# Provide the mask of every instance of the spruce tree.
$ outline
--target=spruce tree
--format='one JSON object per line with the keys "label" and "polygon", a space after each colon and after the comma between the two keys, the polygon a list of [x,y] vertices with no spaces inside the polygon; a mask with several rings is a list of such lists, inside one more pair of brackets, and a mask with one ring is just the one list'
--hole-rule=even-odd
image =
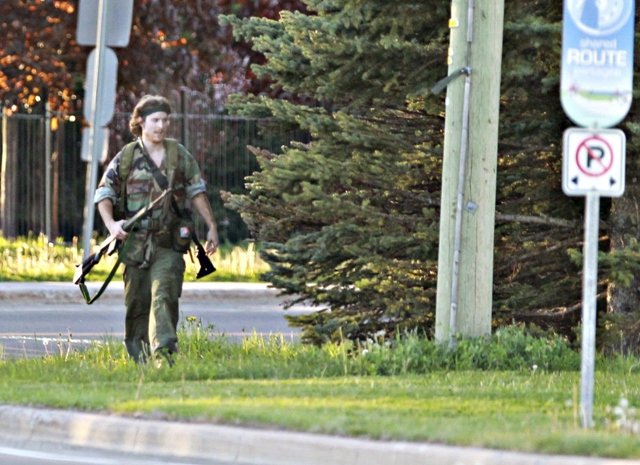
{"label": "spruce tree", "polygon": [[433,321],[437,251],[437,221],[442,119],[438,111],[424,112],[424,99],[408,100],[408,94],[423,95],[425,84],[433,83],[446,73],[446,30],[435,25],[446,24],[448,8],[413,2],[308,2],[306,7],[316,15],[283,12],[279,21],[254,18],[245,22],[230,18],[237,36],[252,40],[253,47],[266,55],[266,65],[254,68],[259,76],[266,74],[297,100],[289,101],[260,98],[243,99],[237,106],[242,113],[266,115],[298,125],[310,134],[311,143],[287,146],[281,154],[260,154],[261,171],[249,179],[250,194],[231,198],[230,205],[239,210],[259,239],[267,242],[265,255],[273,269],[265,278],[287,293],[331,309],[290,320],[304,328],[304,339],[315,342],[343,337],[365,338],[381,332],[389,335],[401,329],[419,327],[430,331]]}
{"label": "spruce tree", "polygon": [[[265,278],[296,300],[309,300],[328,309],[290,320],[304,329],[304,339],[317,343],[342,337],[363,338],[417,329],[431,335],[434,319],[444,97],[431,95],[428,89],[446,74],[449,2],[306,0],[308,14],[283,12],[279,20],[224,18],[233,25],[235,37],[250,42],[255,50],[264,54],[267,63],[253,68],[259,77],[268,76],[281,91],[282,99],[253,96],[236,99],[232,110],[242,114],[268,116],[309,132],[310,141],[294,141],[277,154],[254,148],[262,168],[248,180],[249,193],[228,197],[228,205],[240,211],[255,236],[266,243],[265,256],[273,267]],[[571,337],[580,318],[582,225],[584,199],[566,197],[561,190],[562,132],[572,125],[561,109],[559,95],[562,3],[553,0],[515,1],[506,4],[503,59],[494,280],[494,325],[525,322],[562,331]],[[634,276],[629,247],[602,257],[602,277],[616,269],[620,284]],[[615,201],[609,218],[609,201],[602,200],[603,220],[629,219],[630,206],[625,201]],[[602,251],[608,251],[606,237],[617,238],[618,227],[603,230]],[[624,127],[633,134],[636,126],[628,122]],[[624,234],[636,234],[636,222]],[[607,280],[601,280],[600,291],[604,294]]]}

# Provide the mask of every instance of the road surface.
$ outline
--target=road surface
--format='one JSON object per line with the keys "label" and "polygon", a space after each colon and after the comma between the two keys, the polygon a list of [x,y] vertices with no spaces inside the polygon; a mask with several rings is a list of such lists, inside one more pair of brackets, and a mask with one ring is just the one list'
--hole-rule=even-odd
{"label": "road surface", "polygon": [[[27,357],[61,353],[83,347],[94,341],[109,338],[123,340],[125,310],[120,289],[116,284],[115,289],[90,305],[84,303],[77,288],[65,286],[65,291],[58,290],[38,292],[38,285],[34,285],[32,293],[17,293],[14,299],[4,282],[4,290],[0,288],[0,357]],[[298,305],[286,310],[282,307],[283,299],[272,290],[255,291],[243,293],[242,289],[222,292],[218,287],[216,292],[197,294],[186,289],[181,302],[181,322],[185,321],[186,317],[194,317],[200,320],[205,327],[212,325],[214,334],[223,334],[233,338],[251,335],[255,332],[263,335],[280,334],[296,339],[299,335],[299,330],[288,325],[284,315],[296,315],[318,310],[306,305]]]}

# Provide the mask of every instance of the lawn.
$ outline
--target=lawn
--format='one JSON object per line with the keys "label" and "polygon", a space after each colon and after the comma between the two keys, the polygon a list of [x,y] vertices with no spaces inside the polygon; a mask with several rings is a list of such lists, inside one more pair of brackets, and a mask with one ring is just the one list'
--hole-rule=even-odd
{"label": "lawn", "polygon": [[362,437],[479,446],[522,451],[632,458],[640,458],[640,445],[635,406],[640,405],[640,363],[632,358],[597,359],[594,429],[584,430],[579,424],[579,355],[557,337],[535,338],[516,328],[499,332],[491,338],[463,343],[454,352],[416,335],[407,335],[396,340],[314,347],[275,336],[267,340],[254,336],[239,344],[211,334],[197,322],[188,321],[181,331],[181,352],[174,367],[136,366],[128,360],[120,343],[106,340],[86,351],[67,354],[63,347],[60,354],[39,359],[4,360],[0,362],[0,402],[106,412],[177,420],[274,427],[283,429]]}
{"label": "lawn", "polygon": [[[60,239],[48,242],[44,235],[8,239],[0,236],[0,281],[71,281],[77,265],[82,262],[83,253],[76,237],[71,243],[66,243]],[[255,243],[249,242],[239,245],[224,245],[212,256],[212,260],[218,271],[202,279],[204,281],[259,282],[261,274],[269,270],[268,264],[261,259]],[[88,280],[95,281],[103,281],[108,275],[116,261],[116,255],[104,257],[91,271]],[[185,257],[187,265],[185,275],[185,280],[194,280],[199,268],[195,255],[192,259],[188,253]],[[92,243],[92,252],[98,251],[97,243],[94,239]],[[121,279],[121,271],[113,279]]]}

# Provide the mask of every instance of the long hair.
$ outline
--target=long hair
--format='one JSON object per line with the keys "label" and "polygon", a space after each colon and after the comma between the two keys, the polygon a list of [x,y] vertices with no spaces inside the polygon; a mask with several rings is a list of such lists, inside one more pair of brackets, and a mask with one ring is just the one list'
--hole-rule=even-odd
{"label": "long hair", "polygon": [[142,132],[141,125],[139,120],[140,116],[143,119],[150,114],[158,111],[162,111],[168,114],[172,112],[171,106],[169,102],[165,97],[157,95],[145,95],[140,100],[135,107],[130,118],[129,124],[129,128],[132,134],[136,137],[140,137]]}

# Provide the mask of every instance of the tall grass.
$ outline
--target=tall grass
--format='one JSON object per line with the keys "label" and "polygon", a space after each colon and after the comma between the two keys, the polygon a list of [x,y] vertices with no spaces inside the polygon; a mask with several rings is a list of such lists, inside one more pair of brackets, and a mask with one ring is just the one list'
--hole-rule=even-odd
{"label": "tall grass", "polygon": [[[244,378],[244,379],[333,377],[338,376],[399,376],[445,371],[488,370],[536,372],[579,371],[580,357],[567,341],[559,336],[535,337],[518,327],[504,328],[491,337],[463,340],[454,350],[414,333],[406,334],[389,341],[377,341],[330,343],[319,347],[301,343],[296,339],[279,334],[265,337],[256,334],[243,338],[239,343],[215,333],[212,325],[204,326],[199,319],[187,315],[179,329],[180,350],[178,354],[176,370],[163,371],[151,370],[150,375],[166,381],[183,379],[202,380]],[[0,374],[21,378],[34,376],[37,371],[52,380],[69,376],[65,372],[82,369],[87,380],[124,380],[130,378],[131,370],[139,369],[128,361],[126,352],[120,342],[107,339],[85,350],[68,350],[68,346],[74,346],[70,337],[58,341],[58,349],[42,359],[11,360],[16,369],[11,375],[0,363]]]}
{"label": "tall grass", "polygon": [[[7,239],[0,235],[0,281],[70,281],[78,264],[82,262],[83,252],[76,237],[71,243],[65,243],[61,238],[49,242],[44,235],[20,237],[16,239]],[[270,269],[268,264],[261,259],[255,244],[249,241],[246,245],[233,246],[227,245],[223,246],[213,255],[212,260],[217,269],[216,272],[202,279],[205,281],[227,281],[258,282],[262,274]],[[115,256],[105,256],[93,269],[90,276],[92,280],[101,280],[105,278],[117,260]],[[194,280],[199,266],[194,256],[193,264],[189,254],[184,256],[187,263],[186,280]],[[94,240],[91,243],[93,253],[97,250],[98,241]],[[117,274],[115,279],[120,279],[122,274]]]}

